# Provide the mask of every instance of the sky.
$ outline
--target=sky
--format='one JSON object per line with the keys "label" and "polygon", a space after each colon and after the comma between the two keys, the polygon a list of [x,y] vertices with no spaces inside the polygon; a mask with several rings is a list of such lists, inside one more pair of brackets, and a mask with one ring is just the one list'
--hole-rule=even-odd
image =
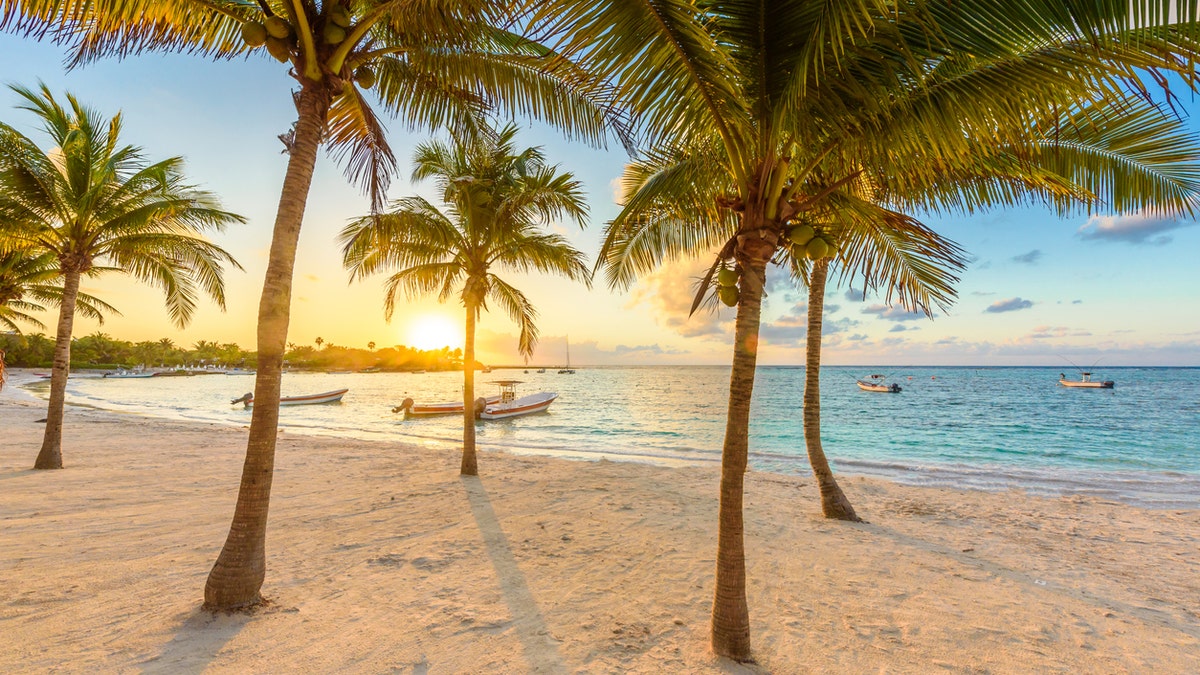
{"label": "sky", "polygon": [[[908,312],[831,275],[826,303],[823,362],[832,365],[1118,366],[1123,365],[1200,366],[1199,228],[1193,219],[1166,221],[1134,215],[1061,218],[1040,208],[1011,208],[975,214],[921,214],[922,220],[969,251],[971,262],[958,285],[959,301],[931,319]],[[184,156],[188,181],[216,194],[224,207],[248,220],[211,236],[246,268],[226,271],[227,311],[204,299],[190,326],[180,330],[171,323],[159,291],[115,275],[85,282],[83,290],[103,298],[123,312],[100,324],[77,316],[75,336],[98,332],[129,341],[169,339],[182,346],[208,339],[254,349],[256,315],[273,223],[287,158],[278,138],[295,120],[288,69],[261,52],[244,59],[219,63],[182,55],[146,55],[97,63],[67,73],[62,49],[30,39],[0,33],[0,83],[35,87],[42,81],[59,97],[66,91],[105,115],[123,114],[123,142],[143,147],[149,159]],[[526,293],[539,312],[541,339],[531,363],[554,366],[569,360],[574,365],[730,364],[734,309],[688,314],[696,281],[710,260],[667,264],[627,289],[608,289],[599,275],[592,288],[555,277],[499,273]],[[453,301],[440,305],[435,298],[399,304],[390,324],[383,317],[383,275],[350,284],[334,237],[350,219],[368,212],[368,200],[344,179],[341,168],[323,152],[318,160],[303,227],[295,272],[289,343],[314,344],[315,340],[352,347],[407,345],[426,349],[462,345],[463,308]],[[595,261],[605,223],[618,212],[616,182],[628,157],[618,143],[599,149],[566,140],[555,131],[522,121],[517,147],[542,146],[549,160],[584,183],[591,213],[585,229],[569,222],[547,224]],[[806,293],[791,286],[782,270],[768,277],[758,363],[766,365],[804,364]],[[484,314],[477,329],[478,360],[497,365],[524,363],[517,351],[517,329],[501,312]],[[388,193],[391,200],[417,194],[437,203],[430,185],[409,182],[413,148],[432,134],[391,120],[386,127],[401,168]],[[14,109],[19,97],[6,87],[0,90],[0,119],[43,143],[32,114]],[[1183,108],[1194,131],[1200,132],[1200,104],[1188,97]]]}

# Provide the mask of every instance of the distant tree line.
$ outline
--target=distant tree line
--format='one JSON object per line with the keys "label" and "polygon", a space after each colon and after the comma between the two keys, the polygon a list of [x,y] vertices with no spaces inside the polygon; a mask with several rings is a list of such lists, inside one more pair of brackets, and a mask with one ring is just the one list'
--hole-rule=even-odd
{"label": "distant tree line", "polygon": [[[212,367],[254,369],[257,365],[257,354],[234,343],[200,340],[190,347],[177,346],[170,338],[136,342],[114,338],[100,331],[90,335],[73,339],[71,350],[71,368],[95,369],[132,368],[138,367],[187,369]],[[462,369],[462,349],[421,350],[401,345],[376,349],[373,342],[365,349],[340,346],[320,340],[317,347],[289,343],[284,359],[289,368],[307,370],[332,370],[429,371]],[[8,367],[51,368],[56,340],[43,334],[0,333],[0,349],[6,353],[5,360]]]}

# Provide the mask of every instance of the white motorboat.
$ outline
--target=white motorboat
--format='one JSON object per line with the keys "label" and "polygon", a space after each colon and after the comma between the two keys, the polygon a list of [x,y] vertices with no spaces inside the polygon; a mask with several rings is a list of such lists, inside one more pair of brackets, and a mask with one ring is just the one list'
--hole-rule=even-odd
{"label": "white motorboat", "polygon": [[880,393],[899,393],[903,390],[901,386],[895,383],[889,384],[885,383],[886,376],[881,374],[873,374],[864,379],[855,380],[858,387],[865,391]]}
{"label": "white motorboat", "polygon": [[500,400],[495,403],[485,405],[482,412],[477,416],[483,420],[496,420],[538,413],[546,411],[559,394],[552,392],[541,392],[521,397],[515,397],[515,387],[522,382],[513,380],[494,381],[500,388]]}
{"label": "white motorboat", "polygon": [[[462,400],[438,403],[416,404],[412,398],[405,398],[399,406],[393,407],[392,412],[396,413],[403,412],[406,418],[439,416],[463,413],[464,405]],[[483,398],[484,405],[499,402],[501,398],[500,394]]]}
{"label": "white motorboat", "polygon": [[1059,385],[1071,388],[1082,388],[1111,389],[1115,387],[1115,382],[1111,380],[1091,380],[1093,372],[1080,371],[1081,380],[1067,380],[1065,373],[1060,373]]}
{"label": "white motorboat", "polygon": [[[340,389],[331,391],[308,395],[285,397],[280,397],[280,406],[287,406],[321,404],[339,402],[349,389]],[[247,408],[252,407],[254,398],[252,393],[247,393],[239,398],[231,400],[231,404],[234,405],[241,403]]]}

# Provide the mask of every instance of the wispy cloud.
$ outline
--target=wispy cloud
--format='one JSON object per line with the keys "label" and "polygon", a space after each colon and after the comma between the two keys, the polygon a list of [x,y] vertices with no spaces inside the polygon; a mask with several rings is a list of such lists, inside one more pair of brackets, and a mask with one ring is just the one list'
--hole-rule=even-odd
{"label": "wispy cloud", "polygon": [[1033,307],[1033,302],[1019,297],[1016,297],[998,301],[990,305],[985,311],[989,313],[1001,313],[1027,309]]}
{"label": "wispy cloud", "polygon": [[1138,244],[1164,245],[1172,241],[1172,237],[1164,233],[1190,225],[1193,222],[1135,214],[1118,216],[1093,216],[1076,232],[1080,238],[1087,241],[1102,241]]}
{"label": "wispy cloud", "polygon": [[1072,329],[1067,327],[1038,326],[1034,328],[1032,333],[1026,336],[1027,339],[1058,339],[1070,337],[1089,337],[1093,334],[1089,331],[1076,329]]}
{"label": "wispy cloud", "polygon": [[915,321],[928,318],[923,312],[911,312],[899,306],[890,306],[879,304],[875,304],[863,309],[862,313],[875,315],[882,319],[893,321]]}
{"label": "wispy cloud", "polygon": [[1011,258],[1012,261],[1018,263],[1032,265],[1036,264],[1042,256],[1042,251],[1035,249],[1026,253],[1015,256]]}

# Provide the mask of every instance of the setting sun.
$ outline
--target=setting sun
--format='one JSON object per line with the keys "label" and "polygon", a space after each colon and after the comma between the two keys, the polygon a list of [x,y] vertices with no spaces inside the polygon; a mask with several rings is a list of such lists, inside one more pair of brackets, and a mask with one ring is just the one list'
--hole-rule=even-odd
{"label": "setting sun", "polygon": [[416,318],[410,325],[406,342],[409,346],[423,350],[433,350],[448,347],[453,349],[462,347],[463,337],[463,328],[456,325],[444,316],[438,315],[427,315]]}

